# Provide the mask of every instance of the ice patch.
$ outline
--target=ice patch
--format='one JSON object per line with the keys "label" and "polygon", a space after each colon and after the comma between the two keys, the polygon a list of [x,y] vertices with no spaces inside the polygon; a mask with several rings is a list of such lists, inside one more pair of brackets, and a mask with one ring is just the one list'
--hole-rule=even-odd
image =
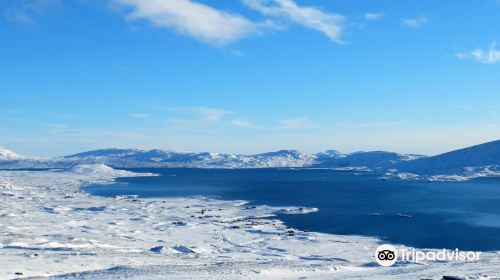
{"label": "ice patch", "polygon": [[410,173],[400,172],[395,169],[390,169],[379,179],[388,180],[397,180],[414,181],[437,182],[442,182],[453,181],[457,182],[466,181],[472,179],[486,177],[500,177],[500,166],[494,165],[487,165],[489,166],[477,167],[468,167],[464,168],[460,174],[442,175],[422,175]]}
{"label": "ice patch", "polygon": [[274,211],[274,213],[279,214],[305,214],[317,212],[320,210],[317,208],[298,207],[291,207],[289,208],[284,208]]}

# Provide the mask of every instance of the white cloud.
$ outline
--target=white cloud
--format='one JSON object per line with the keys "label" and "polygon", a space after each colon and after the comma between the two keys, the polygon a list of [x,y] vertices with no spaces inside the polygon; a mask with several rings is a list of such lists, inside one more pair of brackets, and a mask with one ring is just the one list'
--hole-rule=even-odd
{"label": "white cloud", "polygon": [[241,50],[233,49],[235,50],[231,50],[230,53],[232,55],[238,57],[243,57],[244,55],[244,54]]}
{"label": "white cloud", "polygon": [[323,33],[334,42],[341,43],[342,23],[344,19],[343,15],[325,12],[317,8],[300,6],[296,4],[293,0],[243,0],[244,3],[251,8],[256,10],[267,16],[280,17],[308,28],[314,29]]}
{"label": "white cloud", "polygon": [[279,122],[283,128],[290,129],[299,129],[311,127],[313,125],[313,121],[308,117],[304,116],[305,117],[300,117],[287,119],[281,120]]}
{"label": "white cloud", "polygon": [[44,124],[44,126],[52,129],[66,129],[70,127],[68,124],[62,123],[46,123],[48,124]]}
{"label": "white cloud", "polygon": [[472,106],[460,104],[451,103],[450,105],[453,109],[454,108],[467,111],[472,111],[475,109]]}
{"label": "white cloud", "polygon": [[207,121],[216,122],[221,120],[225,115],[231,114],[234,112],[230,111],[213,108],[211,108],[205,107],[195,108],[194,112],[202,116],[203,119]]}
{"label": "white cloud", "polygon": [[428,22],[428,18],[424,16],[420,16],[416,18],[408,18],[402,19],[402,23],[407,26],[413,28],[419,28],[427,24]]}
{"label": "white cloud", "polygon": [[238,127],[248,128],[259,129],[263,129],[264,127],[251,123],[247,121],[239,120],[233,120],[229,122],[231,123],[231,124]]}
{"label": "white cloud", "polygon": [[374,21],[382,19],[384,16],[384,14],[382,13],[366,13],[365,12],[364,17],[366,20]]}
{"label": "white cloud", "polygon": [[259,25],[238,14],[218,10],[210,6],[189,0],[113,0],[117,3],[131,8],[128,18],[132,20],[139,19],[147,20],[157,26],[174,30],[182,34],[190,36],[201,41],[217,45],[224,45],[242,38],[258,31]]}
{"label": "white cloud", "polygon": [[0,3],[0,10],[3,10],[4,16],[7,20],[25,25],[34,25],[39,17],[43,16],[47,14],[57,13],[60,11],[63,4],[62,0],[17,0],[8,2]]}
{"label": "white cloud", "polygon": [[129,115],[130,117],[138,119],[145,119],[149,117],[149,114],[141,113],[133,113]]}
{"label": "white cloud", "polygon": [[218,122],[225,116],[229,114],[233,114],[234,112],[232,111],[215,108],[207,107],[177,107],[179,108],[175,108],[171,109],[171,111],[181,113],[186,113],[191,115],[195,115],[201,119],[203,121],[214,122]]}
{"label": "white cloud", "polygon": [[468,52],[458,53],[455,55],[460,59],[473,59],[479,62],[487,64],[492,64],[500,62],[500,50],[496,50],[496,43],[494,42],[491,46],[489,50],[477,49]]}

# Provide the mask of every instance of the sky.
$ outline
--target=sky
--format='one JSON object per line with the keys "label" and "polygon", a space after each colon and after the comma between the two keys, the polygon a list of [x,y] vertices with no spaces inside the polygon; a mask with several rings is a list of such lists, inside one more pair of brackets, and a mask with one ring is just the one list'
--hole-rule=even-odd
{"label": "sky", "polygon": [[378,0],[216,0],[0,0],[0,145],[21,154],[31,156],[57,156],[101,148],[150,148],[239,153],[255,153],[283,149],[296,149],[312,153],[332,149],[344,152],[383,150],[431,155],[500,138],[500,44],[500,1],[494,0]]}

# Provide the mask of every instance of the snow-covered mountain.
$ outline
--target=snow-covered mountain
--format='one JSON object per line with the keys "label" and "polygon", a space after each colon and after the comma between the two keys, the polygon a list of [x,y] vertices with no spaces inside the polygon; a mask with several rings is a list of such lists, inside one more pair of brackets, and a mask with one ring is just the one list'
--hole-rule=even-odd
{"label": "snow-covered mountain", "polygon": [[13,160],[22,159],[23,157],[7,149],[0,146],[0,160]]}
{"label": "snow-covered mountain", "polygon": [[0,160],[0,168],[64,168],[82,164],[104,164],[109,166],[126,168],[135,167],[185,167],[208,168],[259,168],[282,167],[314,167],[337,168],[354,167],[385,168],[398,162],[421,156],[409,155],[403,155],[387,152],[358,152],[350,154],[342,154],[335,150],[330,150],[315,154],[310,154],[294,150],[283,150],[251,155],[216,153],[203,152],[199,153],[191,152],[163,150],[156,149],[150,150],[128,149],[100,149],[52,159],[32,159],[15,156],[6,157]]}
{"label": "snow-covered mountain", "polygon": [[305,167],[347,169],[357,170],[358,169],[382,171],[386,178],[396,178],[422,180],[446,179],[453,175],[455,179],[464,179],[482,176],[493,176],[500,175],[500,140],[491,142],[430,157],[413,154],[403,154],[381,151],[357,152],[349,154],[342,154],[334,150],[330,150],[315,154],[310,154],[294,150],[286,150],[250,155],[217,153],[201,152],[201,153],[152,149],[154,150],[124,149],[100,149],[52,159],[33,159],[22,157],[4,148],[0,148],[0,168],[8,169],[21,168],[69,168],[83,164],[102,164],[113,167],[123,168],[146,167],[177,167],[200,168],[260,168],[283,167]]}
{"label": "snow-covered mountain", "polygon": [[318,167],[335,168],[354,167],[387,168],[399,162],[424,157],[419,155],[404,155],[395,153],[378,151],[372,152],[358,152],[344,155],[334,150],[316,154],[310,154],[294,150],[283,150],[272,152],[250,155],[215,153],[204,152],[200,153],[154,150],[118,149],[106,149],[86,152],[68,156],[58,159],[58,162],[64,162],[68,164],[104,164],[116,167],[190,167],[213,168],[255,168],[278,167]]}
{"label": "snow-covered mountain", "polygon": [[104,164],[116,167],[189,167],[212,168],[252,168],[275,167],[300,167],[312,165],[315,157],[312,155],[293,150],[284,150],[260,154],[248,155],[213,153],[204,152],[200,153],[156,150],[118,149],[104,149],[81,153],[60,158],[56,161],[67,164]]}
{"label": "snow-covered mountain", "polygon": [[490,142],[461,149],[426,158],[422,158],[397,164],[395,168],[399,171],[422,175],[437,175],[466,174],[471,172],[474,170],[488,170],[499,169],[500,165],[500,140]]}

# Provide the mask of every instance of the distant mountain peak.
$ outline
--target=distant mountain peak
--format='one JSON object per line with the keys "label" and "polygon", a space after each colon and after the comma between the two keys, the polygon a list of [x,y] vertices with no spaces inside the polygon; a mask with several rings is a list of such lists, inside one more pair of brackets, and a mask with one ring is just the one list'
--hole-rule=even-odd
{"label": "distant mountain peak", "polygon": [[0,147],[0,160],[16,160],[24,158],[24,157],[17,154],[1,146]]}

